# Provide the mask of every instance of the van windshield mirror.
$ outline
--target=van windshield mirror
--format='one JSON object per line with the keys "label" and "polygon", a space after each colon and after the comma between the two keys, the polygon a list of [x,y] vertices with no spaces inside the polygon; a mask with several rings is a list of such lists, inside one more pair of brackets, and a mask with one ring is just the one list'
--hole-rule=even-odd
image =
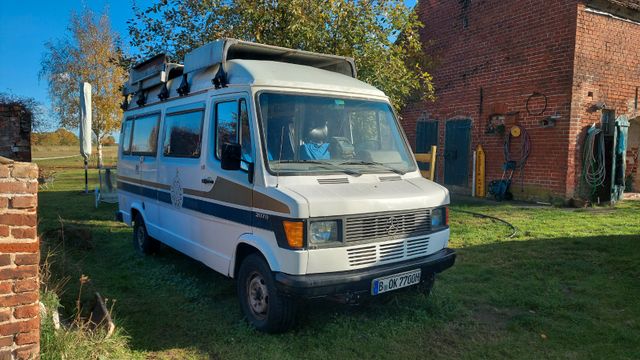
{"label": "van windshield mirror", "polygon": [[270,171],[283,175],[290,173],[307,173],[312,174],[337,172],[352,173],[374,173],[387,172],[404,173],[416,170],[415,166],[390,105],[386,102],[334,97],[263,92],[259,96],[259,111],[266,147],[267,164]]}

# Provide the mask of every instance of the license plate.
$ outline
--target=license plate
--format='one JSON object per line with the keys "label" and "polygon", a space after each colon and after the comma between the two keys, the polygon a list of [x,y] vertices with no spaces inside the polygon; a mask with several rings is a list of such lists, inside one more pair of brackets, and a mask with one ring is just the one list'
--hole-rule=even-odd
{"label": "license plate", "polygon": [[371,291],[372,295],[377,295],[386,292],[391,291],[409,286],[414,285],[419,283],[421,278],[421,269],[418,269],[409,271],[384,277],[372,280],[372,286]]}

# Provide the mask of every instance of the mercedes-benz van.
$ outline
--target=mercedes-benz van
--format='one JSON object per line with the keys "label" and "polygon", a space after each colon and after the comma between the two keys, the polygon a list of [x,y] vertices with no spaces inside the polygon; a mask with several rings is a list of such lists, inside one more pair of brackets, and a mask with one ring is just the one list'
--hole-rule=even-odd
{"label": "mercedes-benz van", "polygon": [[447,247],[449,237],[448,216],[449,192],[443,187],[422,177],[392,106],[383,92],[357,79],[353,59],[226,39],[221,39],[186,54],[183,65],[170,63],[163,54],[135,66],[124,89],[124,118],[121,131],[118,174],[119,219],[134,227],[133,244],[140,253],[153,253],[161,242],[236,280],[242,311],[252,326],[266,332],[284,331],[294,323],[299,298],[332,298],[354,303],[363,296],[376,296],[409,286],[430,290],[436,274],[454,265],[455,252]]}

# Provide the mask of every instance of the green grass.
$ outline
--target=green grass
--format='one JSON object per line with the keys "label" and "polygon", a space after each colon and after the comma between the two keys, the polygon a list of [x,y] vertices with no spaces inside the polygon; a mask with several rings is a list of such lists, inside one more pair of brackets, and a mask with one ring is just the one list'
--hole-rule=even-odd
{"label": "green grass", "polygon": [[[493,204],[453,203],[451,214],[451,246],[459,252],[456,265],[439,276],[430,298],[412,291],[402,291],[361,306],[348,306],[325,302],[313,302],[305,306],[297,328],[287,334],[265,335],[254,331],[244,322],[236,299],[234,282],[177,252],[165,248],[157,255],[145,258],[135,255],[131,242],[131,229],[112,221],[116,205],[102,204],[95,210],[92,196],[81,195],[83,172],[77,168],[59,172],[55,187],[39,194],[40,233],[58,227],[58,215],[66,220],[66,225],[90,229],[92,237],[82,249],[73,247],[73,239],[66,239],[64,253],[56,267],[59,276],[71,277],[60,300],[68,315],[74,310],[79,276],[86,273],[91,279],[85,294],[95,291],[110,299],[115,299],[114,318],[121,331],[129,337],[129,356],[157,359],[172,358],[246,359],[251,358],[304,359],[379,358],[407,359],[442,358],[576,358],[580,359],[637,358],[640,353],[640,202],[625,202],[614,208],[578,210]],[[507,238],[510,232],[503,224],[456,211],[457,208],[499,216],[518,227],[518,235],[512,239]]]}
{"label": "green grass", "polygon": [[[46,160],[35,160],[41,167],[57,169],[74,168],[84,168],[84,162],[79,152],[79,146],[45,146],[40,145],[32,147],[32,155],[33,159],[54,158]],[[103,162],[105,166],[114,166],[117,162],[117,146],[103,146]],[[92,155],[89,160],[89,167],[96,168],[97,164],[97,150],[95,146],[92,151]]]}

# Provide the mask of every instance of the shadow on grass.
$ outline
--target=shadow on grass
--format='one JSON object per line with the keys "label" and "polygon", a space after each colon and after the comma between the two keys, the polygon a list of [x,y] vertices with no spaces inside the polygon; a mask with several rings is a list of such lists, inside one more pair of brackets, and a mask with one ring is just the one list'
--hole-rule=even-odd
{"label": "shadow on grass", "polygon": [[[242,319],[235,292],[234,282],[182,254],[165,247],[156,255],[144,258],[135,254],[131,242],[131,230],[111,220],[115,207],[107,204],[96,210],[87,207],[89,202],[76,192],[42,192],[40,212],[55,213],[90,227],[96,247],[90,251],[75,251],[68,254],[76,264],[71,277],[87,274],[91,279],[91,290],[97,290],[110,299],[116,299],[114,319],[130,336],[133,349],[144,353],[172,354],[178,349],[177,357],[246,358],[422,358],[427,353],[434,358],[459,357],[547,357],[552,356],[629,357],[640,350],[640,298],[639,237],[635,235],[564,237],[539,240],[520,240],[469,246],[458,250],[459,257],[455,266],[439,276],[432,295],[428,298],[411,290],[401,291],[360,306],[349,306],[319,301],[305,303],[301,310],[300,325],[290,333],[278,335],[264,335],[251,330]],[[71,282],[70,287],[63,297],[63,304],[72,309],[77,290]]]}

